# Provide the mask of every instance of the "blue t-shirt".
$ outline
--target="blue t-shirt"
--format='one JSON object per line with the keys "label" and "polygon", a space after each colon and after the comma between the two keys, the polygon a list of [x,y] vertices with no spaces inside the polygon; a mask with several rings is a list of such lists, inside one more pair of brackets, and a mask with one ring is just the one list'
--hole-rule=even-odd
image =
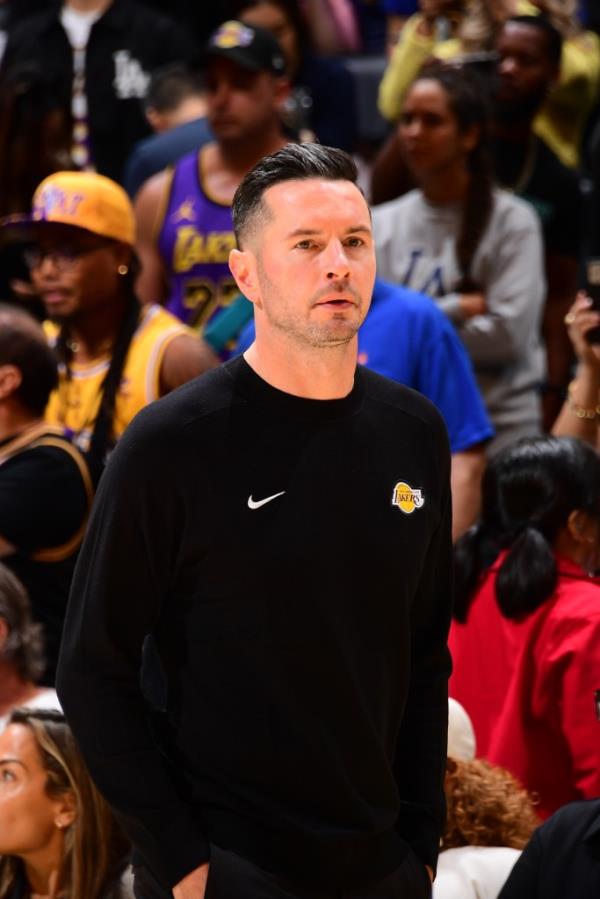
{"label": "blue t-shirt", "polygon": [[[370,310],[359,332],[359,362],[374,371],[419,391],[435,404],[443,416],[448,429],[451,449],[454,454],[493,437],[494,431],[489,419],[474,376],[470,360],[451,323],[430,298],[407,288],[376,279]],[[254,340],[254,322],[252,319],[241,333],[237,348],[242,353]]]}

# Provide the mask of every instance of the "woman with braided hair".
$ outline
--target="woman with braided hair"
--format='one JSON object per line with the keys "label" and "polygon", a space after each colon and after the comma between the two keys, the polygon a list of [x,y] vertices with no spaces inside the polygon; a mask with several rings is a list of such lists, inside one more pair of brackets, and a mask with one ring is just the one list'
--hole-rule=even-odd
{"label": "woman with braided hair", "polygon": [[488,111],[480,77],[469,71],[434,65],[423,72],[409,89],[398,130],[404,157],[420,188],[373,210],[373,224],[379,276],[430,295],[454,324],[471,357],[477,379],[497,435],[490,447],[492,453],[520,438],[541,432],[541,408],[538,390],[544,371],[544,357],[540,334],[540,322],[545,294],[542,239],[538,219],[530,206],[507,192],[494,189],[488,157]]}
{"label": "woman with braided hair", "polygon": [[592,575],[600,566],[600,458],[594,448],[573,438],[541,437],[521,442],[493,458],[484,477],[481,521],[458,541],[455,551],[456,600],[449,643],[454,665],[449,693],[463,705],[474,723],[479,755],[509,770],[540,800],[538,810],[544,818],[565,803],[600,795],[600,729],[598,703],[600,679],[600,584]]}

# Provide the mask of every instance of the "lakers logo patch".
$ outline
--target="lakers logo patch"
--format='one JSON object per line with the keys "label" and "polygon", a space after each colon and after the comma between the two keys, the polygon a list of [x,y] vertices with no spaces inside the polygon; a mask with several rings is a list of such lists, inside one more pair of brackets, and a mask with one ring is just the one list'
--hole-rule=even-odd
{"label": "lakers logo patch", "polygon": [[412,514],[415,510],[420,508],[424,505],[425,499],[420,488],[414,488],[404,481],[399,481],[394,488],[392,498],[392,505],[398,507],[404,514]]}
{"label": "lakers logo patch", "polygon": [[247,47],[253,42],[254,33],[240,22],[235,20],[229,20],[222,24],[210,40],[211,45],[223,49],[230,49],[236,47]]}

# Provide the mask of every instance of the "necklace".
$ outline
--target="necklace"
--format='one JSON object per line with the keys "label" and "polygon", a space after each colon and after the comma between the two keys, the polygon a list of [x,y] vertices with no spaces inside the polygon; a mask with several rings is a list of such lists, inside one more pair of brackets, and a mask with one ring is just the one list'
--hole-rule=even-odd
{"label": "necklace", "polygon": [[[105,355],[110,354],[114,345],[114,340],[110,338],[104,341],[97,347],[91,360],[93,362]],[[76,355],[82,350],[83,346],[81,342],[70,336],[67,336],[64,343],[70,352]]]}

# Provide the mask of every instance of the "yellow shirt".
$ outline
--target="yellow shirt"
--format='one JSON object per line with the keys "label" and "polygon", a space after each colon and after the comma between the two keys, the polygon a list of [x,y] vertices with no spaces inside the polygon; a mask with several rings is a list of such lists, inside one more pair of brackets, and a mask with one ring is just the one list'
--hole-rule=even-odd
{"label": "yellow shirt", "polygon": [[[159,305],[153,305],[143,309],[138,327],[131,341],[116,399],[112,433],[117,440],[136,414],[146,405],[159,397],[159,383],[161,366],[165,350],[176,337],[194,333]],[[45,419],[51,425],[60,427],[83,452],[88,450],[95,420],[98,414],[101,397],[101,385],[109,369],[110,354],[85,364],[71,363],[69,374],[63,365],[59,371],[59,387],[51,394],[45,413]],[[49,343],[53,345],[56,341],[59,329],[54,323],[46,322],[44,326]]]}
{"label": "yellow shirt", "polygon": [[[534,130],[566,166],[576,167],[579,159],[579,148],[586,121],[596,99],[600,83],[600,38],[592,32],[584,32],[564,42],[559,83],[550,93],[534,123]],[[382,115],[392,122],[399,118],[406,93],[425,62],[433,58],[449,60],[462,52],[461,42],[455,38],[440,42],[416,32],[422,16],[416,14],[407,21],[379,86],[378,106]],[[540,11],[526,0],[518,0],[518,14],[538,15]]]}

